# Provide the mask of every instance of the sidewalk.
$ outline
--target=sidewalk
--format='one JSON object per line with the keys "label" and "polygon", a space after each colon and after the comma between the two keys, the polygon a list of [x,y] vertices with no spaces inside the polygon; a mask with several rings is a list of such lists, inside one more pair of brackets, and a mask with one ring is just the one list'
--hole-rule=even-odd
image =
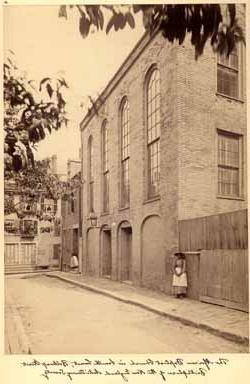
{"label": "sidewalk", "polygon": [[130,304],[135,305],[165,317],[182,322],[183,324],[193,326],[204,330],[232,341],[246,345],[249,345],[249,318],[248,313],[243,312],[211,304],[203,303],[189,299],[177,299],[160,292],[153,291],[142,287],[136,287],[132,285],[110,280],[90,277],[74,273],[60,272],[48,272],[46,276],[59,279],[73,284],[89,290],[115,299]]}

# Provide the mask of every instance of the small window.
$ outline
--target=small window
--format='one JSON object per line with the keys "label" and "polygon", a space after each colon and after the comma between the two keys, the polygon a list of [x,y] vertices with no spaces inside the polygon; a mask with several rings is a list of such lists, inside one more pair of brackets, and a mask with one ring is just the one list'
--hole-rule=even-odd
{"label": "small window", "polygon": [[46,198],[42,198],[41,201],[41,210],[45,213],[51,214],[55,214],[57,210],[57,200]]}
{"label": "small window", "polygon": [[237,99],[241,97],[240,86],[240,63],[239,50],[240,52],[239,46],[235,46],[234,50],[231,53],[228,58],[225,54],[221,55],[218,55],[217,74],[217,92],[224,95]]}
{"label": "small window", "polygon": [[20,231],[20,224],[19,220],[4,219],[4,231],[11,234],[18,234]]}
{"label": "small window", "polygon": [[26,235],[33,236],[37,235],[38,231],[38,224],[36,220],[21,220],[20,225],[21,236],[22,235]]}
{"label": "small window", "polygon": [[242,193],[241,189],[242,159],[242,151],[241,147],[242,137],[243,136],[235,134],[219,131],[218,134],[218,194],[222,196],[236,197],[240,197]]}

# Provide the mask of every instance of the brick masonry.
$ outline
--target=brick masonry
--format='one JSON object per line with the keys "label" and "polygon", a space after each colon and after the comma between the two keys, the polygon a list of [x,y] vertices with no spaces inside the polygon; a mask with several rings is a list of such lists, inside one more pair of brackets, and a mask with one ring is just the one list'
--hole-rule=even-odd
{"label": "brick masonry", "polygon": [[[217,195],[217,128],[243,134],[244,146],[246,146],[246,107],[244,102],[229,99],[216,94],[216,57],[208,44],[203,56],[196,61],[194,57],[194,49],[187,38],[184,46],[169,43],[158,34],[150,40],[147,36],[143,38],[108,85],[102,96],[104,102],[97,115],[86,116],[81,125],[82,155],[82,175],[85,182],[83,186],[83,255],[82,264],[83,272],[96,276],[101,276],[102,243],[101,238],[102,228],[105,224],[110,228],[112,236],[112,279],[121,279],[121,222],[128,221],[132,228],[132,280],[134,284],[139,284],[169,292],[171,288],[171,256],[178,248],[178,220],[214,214],[246,208],[246,151],[244,151],[244,199],[240,200],[220,199]],[[153,201],[146,201],[146,162],[145,79],[149,70],[154,63],[160,71],[161,99],[161,175],[160,198]],[[124,96],[128,97],[130,113],[130,206],[126,209],[120,209],[120,104]],[[102,214],[102,186],[101,127],[105,118],[108,122],[110,189],[109,214]],[[87,159],[87,143],[92,134],[93,140],[94,209],[98,219],[98,227],[89,229],[87,194],[88,184]]]}

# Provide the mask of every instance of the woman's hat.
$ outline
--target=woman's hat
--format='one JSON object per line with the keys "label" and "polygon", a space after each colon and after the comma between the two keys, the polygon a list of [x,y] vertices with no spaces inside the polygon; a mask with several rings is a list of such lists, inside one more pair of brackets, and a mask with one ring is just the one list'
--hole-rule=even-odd
{"label": "woman's hat", "polygon": [[180,256],[184,257],[185,255],[185,254],[181,252],[177,252],[173,254],[176,256]]}

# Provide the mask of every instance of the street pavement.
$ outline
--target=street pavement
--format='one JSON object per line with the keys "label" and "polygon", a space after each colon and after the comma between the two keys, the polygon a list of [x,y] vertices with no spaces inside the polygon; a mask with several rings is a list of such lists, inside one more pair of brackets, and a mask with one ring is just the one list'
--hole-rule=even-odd
{"label": "street pavement", "polygon": [[222,336],[227,339],[249,345],[249,317],[248,313],[228,308],[222,306],[205,303],[190,299],[180,300],[172,296],[168,296],[164,293],[140,287],[136,287],[131,284],[126,284],[108,279],[85,276],[78,273],[56,271],[48,274],[48,276],[57,278],[67,282],[71,282],[91,291],[98,292],[126,303],[131,303],[140,307],[145,308],[163,316],[179,321],[186,325],[192,325],[201,329],[204,329],[214,334]]}
{"label": "street pavement", "polygon": [[[6,353],[24,353],[20,342],[18,348],[17,336],[25,343],[26,353],[39,354],[70,354],[137,353],[231,353],[248,352],[248,347],[209,333],[207,331],[183,324],[179,321],[173,320],[149,310],[88,290],[82,288],[73,284],[43,275],[34,276],[10,276],[6,278],[5,289],[6,298],[5,307],[5,337]],[[132,292],[135,288],[117,283],[117,289],[124,295],[125,286]],[[148,290],[148,299],[155,300],[154,293]],[[78,280],[83,279],[75,275],[63,274]],[[13,314],[20,319],[13,325]],[[105,285],[104,281],[99,283]]]}

